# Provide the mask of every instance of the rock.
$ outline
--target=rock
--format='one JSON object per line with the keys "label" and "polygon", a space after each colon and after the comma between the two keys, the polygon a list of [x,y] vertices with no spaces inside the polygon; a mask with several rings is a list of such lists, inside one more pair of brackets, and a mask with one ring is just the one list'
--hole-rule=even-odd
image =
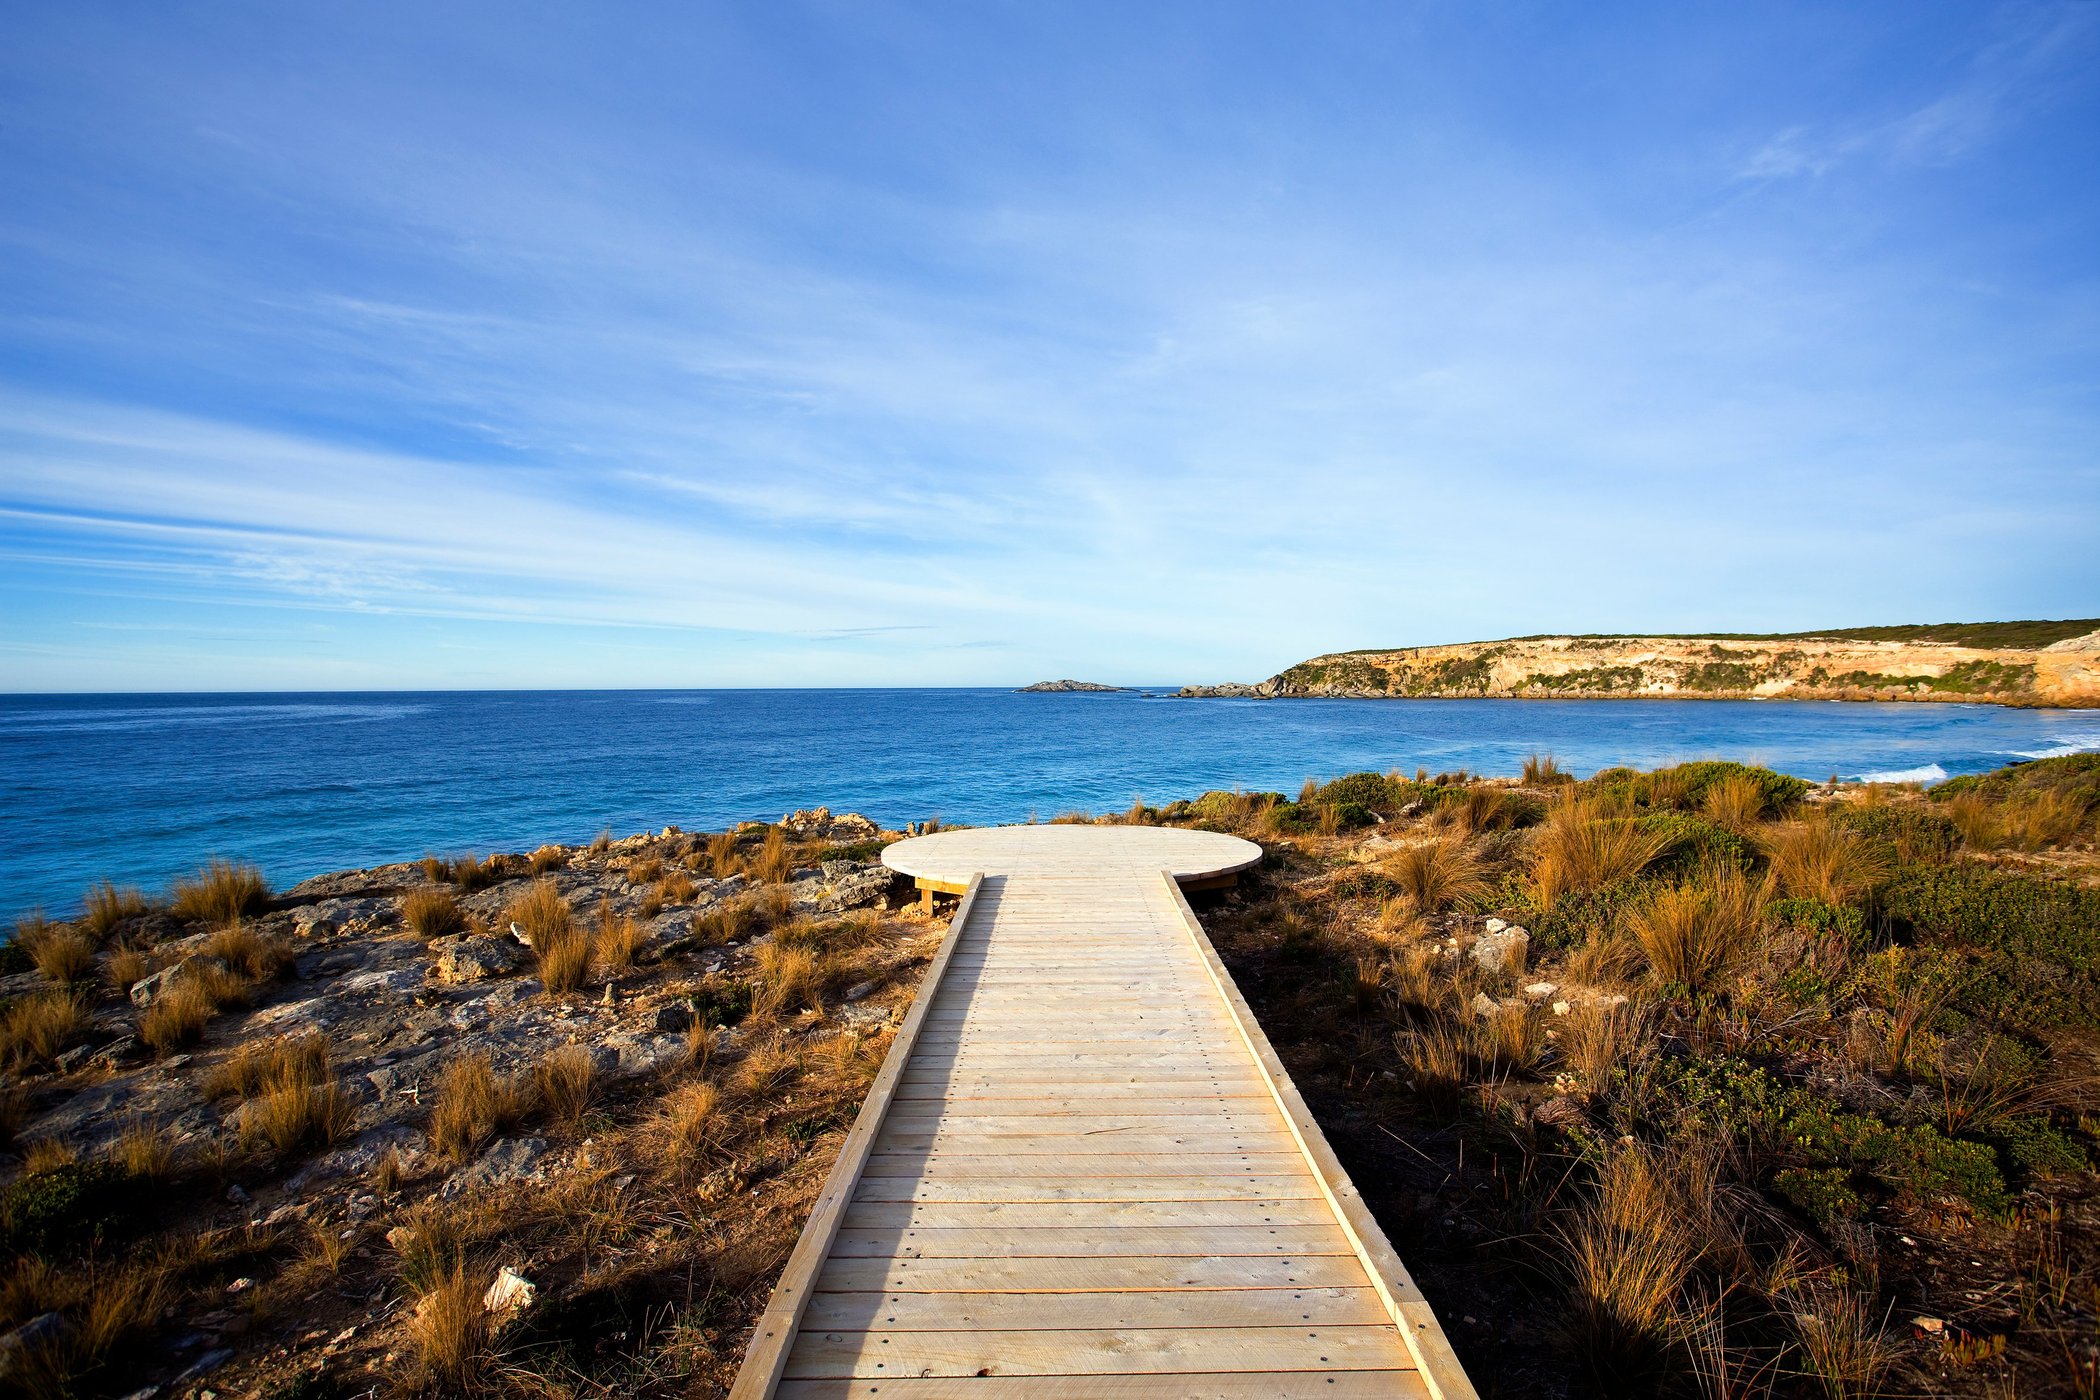
{"label": "rock", "polygon": [[1499,1010],[1498,1003],[1484,992],[1477,992],[1470,1005],[1473,1013],[1476,1017],[1484,1019],[1494,1016]]}
{"label": "rock", "polygon": [[423,973],[416,966],[360,972],[340,979],[334,990],[337,995],[359,995],[392,994],[410,991],[423,981]]}
{"label": "rock", "polygon": [[1506,921],[1496,917],[1488,917],[1484,923],[1484,932],[1488,934],[1497,934],[1509,927]]}
{"label": "rock", "polygon": [[1549,982],[1537,982],[1527,985],[1524,989],[1525,994],[1530,997],[1541,999],[1553,996],[1558,990],[1557,985]]}
{"label": "rock", "polygon": [[1572,1127],[1586,1120],[1586,1114],[1581,1104],[1573,1098],[1565,1095],[1556,1095],[1537,1106],[1532,1112],[1533,1121],[1542,1125],[1564,1128]]}
{"label": "rock", "polygon": [[190,967],[193,960],[186,957],[174,964],[164,968],[132,984],[127,993],[133,1005],[140,1008],[148,1007],[173,981]]}
{"label": "rock", "polygon": [[86,1063],[95,1052],[93,1046],[81,1045],[62,1052],[55,1057],[53,1062],[57,1071],[62,1074],[72,1073]]}
{"label": "rock", "polygon": [[55,1310],[37,1315],[0,1337],[0,1380],[12,1379],[23,1366],[23,1358],[31,1351],[49,1346],[62,1338],[69,1327],[63,1315]]}
{"label": "rock", "polygon": [[231,1204],[242,1205],[249,1203],[251,1199],[250,1195],[236,1183],[229,1185],[225,1193],[225,1200]]}
{"label": "rock", "polygon": [[694,1024],[695,1014],[691,1002],[670,1002],[656,1009],[653,1025],[657,1033],[672,1034],[683,1034]]}
{"label": "rock", "polygon": [[877,982],[871,980],[858,983],[847,989],[843,998],[848,1002],[857,1002],[863,1000],[877,989]]}
{"label": "rock", "polygon": [[1569,1014],[1572,1008],[1570,1002],[1563,1000],[1552,1002],[1551,1009],[1552,1014],[1556,1016],[1565,1016]]}
{"label": "rock", "polygon": [[471,1190],[508,1184],[514,1182],[538,1179],[538,1166],[550,1146],[544,1138],[505,1138],[493,1144],[475,1162],[455,1173],[440,1192],[441,1198],[452,1199]]}
{"label": "rock", "polygon": [[507,1265],[501,1269],[483,1297],[484,1310],[490,1313],[510,1315],[525,1310],[533,1304],[537,1287],[515,1268]]}
{"label": "rock", "polygon": [[142,1054],[140,1043],[134,1035],[125,1034],[108,1043],[94,1057],[97,1063],[112,1069],[137,1059]]}
{"label": "rock", "polygon": [[215,1348],[206,1352],[175,1378],[173,1384],[179,1386],[196,1379],[215,1369],[233,1356],[233,1351],[229,1348]]}
{"label": "rock", "polygon": [[1524,969],[1530,940],[1528,932],[1522,929],[1505,925],[1502,929],[1485,933],[1472,945],[1471,953],[1474,963],[1490,975],[1508,972],[1519,973]]}
{"label": "rock", "polygon": [[844,844],[879,837],[880,830],[876,823],[857,812],[834,816],[826,806],[814,809],[798,810],[784,816],[779,825],[795,836],[825,838]]}

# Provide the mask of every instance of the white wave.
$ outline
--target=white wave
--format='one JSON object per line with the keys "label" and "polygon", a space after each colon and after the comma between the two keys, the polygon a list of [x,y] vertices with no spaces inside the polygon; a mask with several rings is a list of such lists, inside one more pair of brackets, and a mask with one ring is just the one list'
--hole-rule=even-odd
{"label": "white wave", "polygon": [[2073,737],[2049,749],[2037,751],[2012,751],[2016,757],[2027,759],[2041,759],[2063,757],[2086,752],[2100,752],[2100,733]]}
{"label": "white wave", "polygon": [[1923,783],[1928,784],[1946,781],[1950,775],[1937,762],[1919,767],[1902,770],[1894,770],[1866,773],[1854,776],[1851,781],[1866,783]]}

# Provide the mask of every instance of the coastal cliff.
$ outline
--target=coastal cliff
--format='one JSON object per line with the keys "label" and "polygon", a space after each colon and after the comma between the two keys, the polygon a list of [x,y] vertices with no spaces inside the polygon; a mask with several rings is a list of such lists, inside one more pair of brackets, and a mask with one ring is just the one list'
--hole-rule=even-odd
{"label": "coastal cliff", "polygon": [[2100,708],[2100,619],[2053,623],[1956,624],[1882,628],[1777,636],[1537,636],[1485,642],[1326,654],[1303,661],[1256,685],[1190,686],[1178,692],[1181,697],[1514,698],[1746,698],[1979,702],[2023,706]]}

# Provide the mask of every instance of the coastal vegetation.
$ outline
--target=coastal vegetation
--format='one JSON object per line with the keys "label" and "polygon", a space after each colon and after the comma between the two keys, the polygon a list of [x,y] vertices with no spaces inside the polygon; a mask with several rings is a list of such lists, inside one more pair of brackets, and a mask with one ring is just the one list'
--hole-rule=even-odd
{"label": "coastal vegetation", "polygon": [[[1212,792],[1099,820],[1189,825],[1251,836],[1269,855],[1235,892],[1200,897],[1213,941],[1485,1394],[1807,1396],[2093,1394],[2100,1064],[2100,755],[2031,762],[1932,788],[1824,786],[1730,761],[1572,775],[1541,753],[1513,780],[1452,772],[1350,773],[1284,793]],[[652,1396],[720,1393],[942,930],[873,860],[898,833],[820,811],[711,834],[664,833],[330,875],[278,894],[235,865],[210,865],[181,904],[92,894],[75,920],[24,919],[1,988],[0,1335],[11,1337],[9,1384],[32,1396],[120,1396],[149,1383],[273,1398],[418,1394]]]}

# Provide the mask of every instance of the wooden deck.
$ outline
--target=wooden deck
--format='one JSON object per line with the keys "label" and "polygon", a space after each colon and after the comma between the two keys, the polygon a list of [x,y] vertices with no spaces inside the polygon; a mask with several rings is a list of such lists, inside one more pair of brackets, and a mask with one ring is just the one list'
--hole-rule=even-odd
{"label": "wooden deck", "polygon": [[1260,858],[1258,848],[1234,838],[1156,828],[1064,826],[945,833],[891,846],[885,861],[926,883],[964,889],[963,901],[758,1328],[731,1396],[1033,1399],[1040,1397],[1473,1397],[1438,1324],[1346,1178],[1186,904],[1177,881],[1213,880]]}

